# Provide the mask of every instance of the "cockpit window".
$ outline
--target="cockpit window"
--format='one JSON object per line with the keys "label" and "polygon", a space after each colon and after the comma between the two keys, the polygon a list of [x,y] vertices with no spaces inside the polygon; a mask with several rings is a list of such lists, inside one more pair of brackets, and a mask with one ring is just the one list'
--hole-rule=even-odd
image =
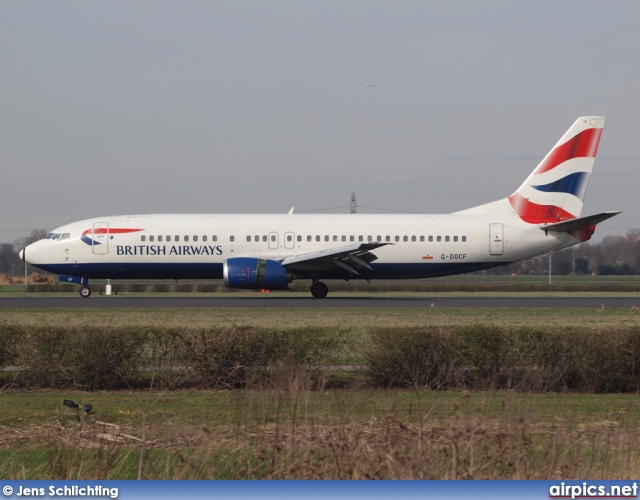
{"label": "cockpit window", "polygon": [[46,239],[50,239],[56,241],[64,240],[65,239],[70,238],[70,233],[55,233],[51,232],[46,235]]}

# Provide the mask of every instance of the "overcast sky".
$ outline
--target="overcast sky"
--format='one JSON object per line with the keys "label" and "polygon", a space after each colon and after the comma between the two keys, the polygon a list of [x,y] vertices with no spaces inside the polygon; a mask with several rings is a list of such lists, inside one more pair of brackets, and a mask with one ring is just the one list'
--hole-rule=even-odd
{"label": "overcast sky", "polygon": [[67,222],[104,215],[147,213],[233,213],[305,211],[341,206],[333,211],[348,213],[351,193],[355,191],[360,212],[399,211],[446,214],[511,195],[579,115],[603,115],[607,119],[582,216],[610,209],[626,212],[600,226],[593,240],[640,226],[638,163],[640,64],[640,1],[351,1],[347,0],[283,1],[17,1],[0,0],[0,242],[10,242],[34,229],[52,229]]}

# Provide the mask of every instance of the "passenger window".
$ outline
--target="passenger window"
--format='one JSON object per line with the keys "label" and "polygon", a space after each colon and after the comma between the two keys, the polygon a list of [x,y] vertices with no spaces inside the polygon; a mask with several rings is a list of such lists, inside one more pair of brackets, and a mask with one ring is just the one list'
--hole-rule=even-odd
{"label": "passenger window", "polygon": [[275,235],[271,235],[271,241],[274,242],[276,241],[276,237]]}
{"label": "passenger window", "polygon": [[162,242],[163,240],[163,239],[162,235],[159,235],[158,238],[158,242]]}
{"label": "passenger window", "polygon": [[329,240],[329,236],[327,235],[326,234],[324,238],[325,242],[328,242]]}
{"label": "passenger window", "polygon": [[396,235],[395,238],[395,242],[399,242],[400,240],[400,236]]}
{"label": "passenger window", "polygon": [[302,236],[300,235],[297,236],[297,241],[300,242],[302,242]]}
{"label": "passenger window", "polygon": [[415,235],[411,237],[411,241],[414,242],[418,241],[417,240]]}
{"label": "passenger window", "polygon": [[154,236],[152,235],[149,236],[149,241],[152,242],[154,241]]}
{"label": "passenger window", "polygon": [[449,236],[445,236],[445,242],[449,242],[450,241],[450,237]]}
{"label": "passenger window", "polygon": [[249,235],[246,236],[246,241],[249,242],[251,241],[251,236]]}
{"label": "passenger window", "polygon": [[430,235],[428,238],[429,243],[430,242],[433,242],[433,236]]}
{"label": "passenger window", "polygon": [[453,239],[454,242],[457,242],[458,240],[458,236],[454,236]]}
{"label": "passenger window", "polygon": [[462,242],[466,242],[467,241],[467,237],[466,236],[462,236]]}
{"label": "passenger window", "polygon": [[333,236],[333,241],[336,242],[338,241],[338,236],[336,235]]}
{"label": "passenger window", "polygon": [[406,236],[403,236],[403,240],[404,242],[408,242],[408,236],[404,235]]}
{"label": "passenger window", "polygon": [[198,236],[196,235],[193,236],[193,241],[196,242],[198,241]]}
{"label": "passenger window", "polygon": [[378,235],[376,240],[377,242],[381,242],[382,241],[382,237],[379,235]]}
{"label": "passenger window", "polygon": [[217,242],[217,235],[213,235],[212,238],[212,242]]}
{"label": "passenger window", "polygon": [[259,235],[255,235],[254,237],[254,241],[257,242],[261,241],[260,240],[260,236]]}
{"label": "passenger window", "polygon": [[265,242],[269,241],[268,240],[268,239],[267,235],[263,235],[262,237],[262,241]]}
{"label": "passenger window", "polygon": [[307,241],[310,242],[312,241],[312,236],[310,235],[307,236]]}
{"label": "passenger window", "polygon": [[235,238],[234,235],[230,235],[230,242],[234,242]]}
{"label": "passenger window", "polygon": [[174,241],[179,242],[180,240],[180,239],[179,235],[176,235],[174,239]]}
{"label": "passenger window", "polygon": [[321,237],[320,235],[316,235],[316,241],[319,242],[321,241]]}
{"label": "passenger window", "polygon": [[291,235],[287,235],[287,242],[292,242],[293,240]]}
{"label": "passenger window", "polygon": [[146,241],[146,236],[144,235],[141,236],[141,241],[144,242]]}
{"label": "passenger window", "polygon": [[350,238],[350,242],[354,242],[355,241],[355,237],[354,235],[350,235],[349,240]]}
{"label": "passenger window", "polygon": [[370,235],[367,236],[367,241],[370,242],[374,241],[373,240],[372,236]]}
{"label": "passenger window", "polygon": [[359,235],[358,240],[359,242],[363,242],[364,241],[364,237],[361,235]]}
{"label": "passenger window", "polygon": [[441,236],[437,236],[437,241],[440,242],[442,241],[442,237]]}
{"label": "passenger window", "polygon": [[420,242],[424,242],[425,240],[425,239],[424,235],[421,235],[420,238]]}
{"label": "passenger window", "polygon": [[203,242],[207,242],[208,238],[208,237],[207,235],[203,235]]}
{"label": "passenger window", "polygon": [[166,236],[166,241],[169,242],[171,241],[171,236],[169,235]]}
{"label": "passenger window", "polygon": [[346,242],[346,235],[342,235],[341,240],[342,242]]}

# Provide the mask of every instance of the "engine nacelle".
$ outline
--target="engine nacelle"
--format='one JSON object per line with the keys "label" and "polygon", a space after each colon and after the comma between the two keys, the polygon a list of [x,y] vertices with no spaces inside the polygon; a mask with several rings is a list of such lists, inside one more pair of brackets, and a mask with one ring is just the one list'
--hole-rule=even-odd
{"label": "engine nacelle", "polygon": [[225,260],[223,267],[224,286],[231,288],[252,289],[283,290],[288,289],[288,285],[292,280],[291,273],[283,266],[278,261],[246,257],[238,257]]}

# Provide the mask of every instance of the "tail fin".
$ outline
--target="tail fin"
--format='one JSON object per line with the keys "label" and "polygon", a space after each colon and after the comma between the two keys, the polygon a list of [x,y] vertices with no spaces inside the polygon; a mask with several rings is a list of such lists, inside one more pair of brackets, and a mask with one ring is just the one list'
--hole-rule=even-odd
{"label": "tail fin", "polygon": [[604,124],[604,117],[587,116],[578,118],[527,179],[508,200],[522,220],[529,223],[550,223],[580,217],[587,185],[593,166]]}
{"label": "tail fin", "polygon": [[524,221],[531,224],[554,223],[579,217],[582,211],[584,196],[593,166],[604,124],[604,118],[596,116],[585,116],[577,119],[574,123],[514,194],[503,200],[467,210],[458,213],[515,213]]}

